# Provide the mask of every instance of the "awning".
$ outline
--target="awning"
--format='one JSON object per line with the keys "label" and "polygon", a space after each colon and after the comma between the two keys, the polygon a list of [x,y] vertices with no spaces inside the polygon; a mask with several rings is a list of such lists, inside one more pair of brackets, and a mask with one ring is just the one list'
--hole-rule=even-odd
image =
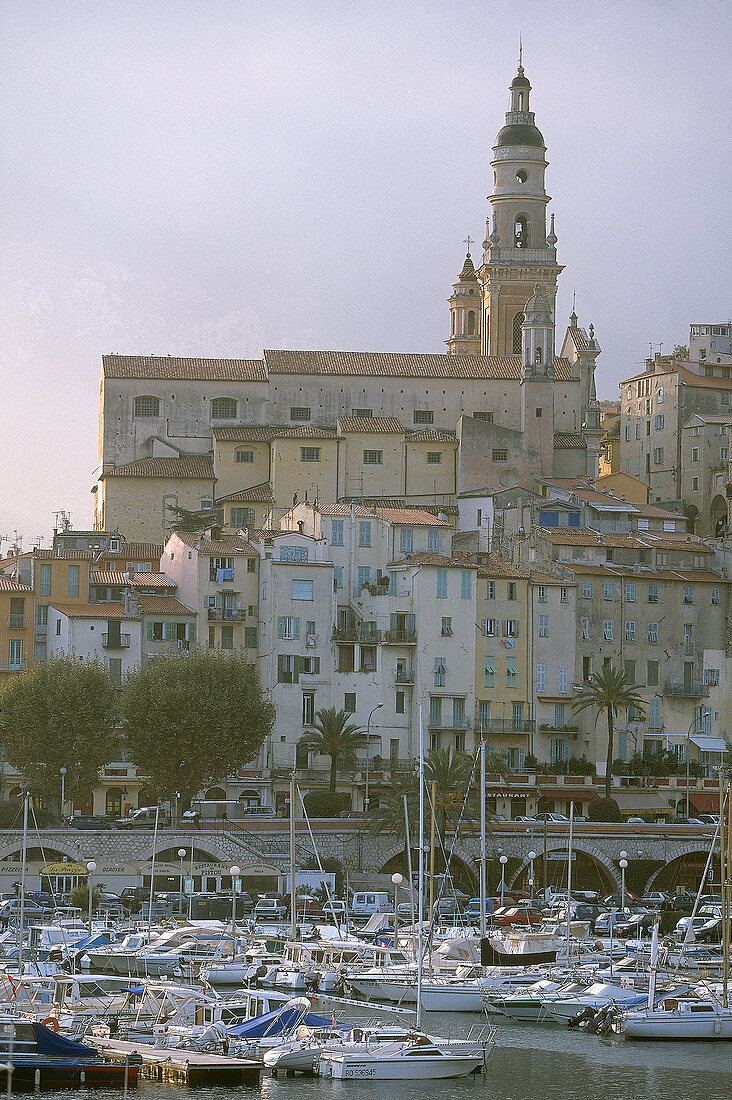
{"label": "awning", "polygon": [[690,789],[689,794],[689,798],[690,806],[698,813],[719,813],[719,796],[718,792],[703,792],[695,791]]}
{"label": "awning", "polygon": [[696,734],[690,737],[691,742],[695,744],[701,751],[708,751],[722,753],[729,752],[729,747],[725,739],[720,737],[705,736]]}
{"label": "awning", "polygon": [[646,789],[630,788],[619,789],[613,787],[611,796],[618,804],[622,812],[639,811],[651,811],[660,810],[670,813],[671,809],[667,800],[654,791]]}

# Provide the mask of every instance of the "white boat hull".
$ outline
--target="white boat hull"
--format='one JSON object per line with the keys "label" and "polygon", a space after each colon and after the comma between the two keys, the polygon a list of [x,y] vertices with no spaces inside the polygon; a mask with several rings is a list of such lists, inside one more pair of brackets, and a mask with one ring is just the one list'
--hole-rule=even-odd
{"label": "white boat hull", "polygon": [[623,1032],[628,1039],[641,1039],[687,1041],[691,1040],[714,1041],[732,1041],[732,1009],[721,1009],[713,1013],[699,1013],[666,1011],[652,1012],[633,1012],[625,1014]]}
{"label": "white boat hull", "polygon": [[391,1058],[381,1053],[370,1055],[357,1055],[334,1053],[325,1053],[320,1060],[320,1074],[339,1080],[411,1080],[444,1079],[466,1076],[474,1072],[483,1065],[483,1051],[471,1056],[399,1056]]}

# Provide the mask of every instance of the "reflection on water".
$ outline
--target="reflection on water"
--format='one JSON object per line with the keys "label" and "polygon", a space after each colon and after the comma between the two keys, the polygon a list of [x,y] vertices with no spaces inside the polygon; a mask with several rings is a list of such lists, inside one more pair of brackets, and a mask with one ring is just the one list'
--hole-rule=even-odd
{"label": "reflection on water", "polygon": [[[490,1060],[487,1075],[442,1082],[384,1082],[375,1086],[369,1081],[337,1082],[315,1078],[263,1078],[260,1095],[266,1100],[343,1100],[375,1096],[379,1100],[417,1100],[577,1100],[732,1100],[732,1043],[650,1043],[603,1040],[553,1024],[525,1025],[493,1018],[498,1026],[497,1046]],[[142,1082],[135,1094],[141,1100],[192,1100],[193,1090]],[[445,1034],[451,1025],[478,1022],[480,1018],[425,1014],[425,1029]],[[216,1088],[194,1091],[207,1100],[246,1100],[251,1090]],[[81,1089],[73,1094],[93,1100],[119,1100],[119,1091]],[[49,1100],[69,1100],[70,1092],[42,1093]]]}

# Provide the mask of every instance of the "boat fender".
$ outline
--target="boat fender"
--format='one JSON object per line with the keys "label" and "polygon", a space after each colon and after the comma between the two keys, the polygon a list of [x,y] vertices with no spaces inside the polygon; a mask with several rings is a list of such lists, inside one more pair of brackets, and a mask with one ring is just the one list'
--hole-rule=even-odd
{"label": "boat fender", "polygon": [[723,1027],[722,1022],[718,1017],[714,1022],[714,1032],[716,1036],[722,1033]]}
{"label": "boat fender", "polygon": [[49,1016],[45,1018],[41,1021],[42,1025],[57,1033],[59,1030],[59,1023],[56,1017]]}

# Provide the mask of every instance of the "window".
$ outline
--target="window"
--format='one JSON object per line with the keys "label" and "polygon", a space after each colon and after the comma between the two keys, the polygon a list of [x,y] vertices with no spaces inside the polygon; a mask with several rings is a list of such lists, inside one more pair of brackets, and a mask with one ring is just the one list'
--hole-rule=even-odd
{"label": "window", "polygon": [[649,622],[647,628],[647,639],[648,643],[655,644],[659,642],[659,626],[658,622]]}
{"label": "window", "polygon": [[371,566],[360,566],[358,569],[358,577],[357,586],[359,593],[362,588],[371,583]]}
{"label": "window", "polygon": [[625,442],[630,441],[631,437],[631,427],[630,423],[626,423],[625,428]]}
{"label": "window", "polygon": [[369,408],[354,408],[351,415],[355,417],[366,418],[373,418],[373,409]]}
{"label": "window", "polygon": [[411,553],[413,548],[413,528],[400,528],[400,549],[402,553]]}
{"label": "window", "polygon": [[363,450],[363,464],[368,465],[381,465],[383,462],[383,452],[380,450]]}
{"label": "window", "polygon": [[395,713],[400,714],[405,714],[405,691],[396,691],[395,696]]}
{"label": "window", "polygon": [[648,725],[650,730],[659,730],[661,727],[660,712],[660,700],[656,699],[650,699],[648,706]]}
{"label": "window", "polygon": [[517,638],[519,635],[519,621],[512,619],[503,620],[503,637],[508,638]]}
{"label": "window", "polygon": [[444,657],[435,657],[434,672],[434,687],[441,687],[445,686],[446,666]]}
{"label": "window", "polygon": [[592,596],[592,585],[591,581],[583,581],[582,583],[581,594],[583,599],[590,599]]}
{"label": "window", "polygon": [[613,620],[603,620],[603,640],[608,641],[613,641]]}
{"label": "window", "polygon": [[311,692],[303,693],[302,700],[302,725],[312,725],[315,711],[315,695]]}
{"label": "window", "polygon": [[439,531],[432,529],[428,530],[427,545],[428,552],[435,553],[439,552]]}
{"label": "window", "polygon": [[569,604],[569,588],[562,586],[560,589],[560,604]]}
{"label": "window", "polygon": [[486,599],[495,599],[496,593],[496,582],[491,580],[487,581],[486,594]]}
{"label": "window", "polygon": [[343,566],[334,566],[334,588],[337,590],[343,588]]}
{"label": "window", "polygon": [[583,681],[591,681],[592,675],[592,656],[583,656],[583,668],[582,675]]}
{"label": "window", "polygon": [[498,619],[492,618],[486,618],[482,620],[482,632],[483,636],[498,636]]}
{"label": "window", "polygon": [[[512,325],[512,351],[514,355],[520,355],[522,348],[522,328],[524,321],[524,312],[518,312],[514,317]],[[517,247],[527,247],[525,242]]]}
{"label": "window", "polygon": [[694,591],[694,586],[685,586],[683,592],[684,604],[694,604],[695,600]]}
{"label": "window", "polygon": [[507,688],[515,688],[517,681],[517,666],[516,659],[507,657],[506,660],[506,684]]}
{"label": "window", "polygon": [[280,639],[287,640],[298,639],[300,636],[300,621],[299,617],[285,616],[278,617],[277,636]]}
{"label": "window", "polygon": [[614,549],[609,547],[606,550],[606,562],[612,562],[614,558]]}
{"label": "window", "polygon": [[538,620],[538,633],[539,637],[549,637],[549,615],[539,615]]}
{"label": "window", "polygon": [[654,429],[657,430],[663,429],[664,425],[664,418],[663,414],[657,414],[654,418]]}
{"label": "window", "polygon": [[295,670],[295,657],[291,655],[278,654],[278,674],[277,678],[279,683],[293,683],[297,682]]}
{"label": "window", "polygon": [[474,419],[486,422],[493,423],[493,412],[478,411],[474,411],[473,416]]}
{"label": "window", "polygon": [[266,581],[262,583],[262,599],[265,600],[267,599],[267,583]]}
{"label": "window", "polygon": [[309,421],[311,418],[311,409],[308,407],[291,407],[290,412],[290,417],[291,421]]}
{"label": "window", "polygon": [[447,598],[448,594],[448,574],[446,569],[438,569],[436,572],[436,598]]}
{"label": "window", "polygon": [[558,668],[558,689],[560,694],[568,694],[568,689],[569,678],[568,675],[568,665],[561,664]]}
{"label": "window", "polygon": [[711,605],[720,605],[720,589],[717,587],[712,587],[711,592]]}
{"label": "window", "polygon": [[[18,669],[22,667],[23,663],[23,643],[22,639],[9,639],[8,662],[8,667],[12,669]],[[60,619],[57,624],[60,626]]]}
{"label": "window", "polygon": [[157,418],[160,414],[160,402],[158,398],[154,396],[142,396],[134,398],[133,415],[134,418]]}
{"label": "window", "polygon": [[636,622],[626,620],[624,626],[624,633],[625,641],[631,643],[636,641]]}
{"label": "window", "polygon": [[452,636],[453,632],[452,627],[452,617],[442,617],[441,624],[441,636]]}
{"label": "window", "polygon": [[470,570],[461,570],[461,599],[472,599],[472,574]]}
{"label": "window", "polygon": [[413,424],[427,425],[432,424],[434,419],[432,410],[414,410],[413,415]]}
{"label": "window", "polygon": [[492,689],[495,685],[495,659],[491,656],[486,656],[484,663],[484,686]]}
{"label": "window", "polygon": [[553,738],[551,742],[551,763],[554,764],[568,763],[570,756],[570,743],[568,739],[564,738]]}
{"label": "window", "polygon": [[235,455],[235,461],[238,463],[254,463],[254,454],[253,450],[236,450]]}
{"label": "window", "polygon": [[669,563],[669,556],[667,552],[656,552],[656,566],[667,566]]}
{"label": "window", "polygon": [[257,648],[258,640],[257,633],[257,627],[245,627],[244,634],[245,638],[244,642],[245,648]]}
{"label": "window", "polygon": [[229,650],[233,650],[234,646],[234,637],[233,633],[234,629],[232,624],[223,624],[221,628],[221,649]]}
{"label": "window", "polygon": [[371,547],[371,521],[360,521],[358,530],[359,534],[358,543],[359,547]]}
{"label": "window", "polygon": [[611,601],[613,598],[613,581],[604,581],[603,584],[603,599],[606,601]]}
{"label": "window", "polygon": [[[283,562],[301,563],[309,561],[309,550],[307,546],[291,545],[281,545],[279,548],[279,560]],[[233,561],[230,566],[233,568]]]}
{"label": "window", "polygon": [[294,601],[313,601],[313,580],[292,580],[291,585],[291,599]]}
{"label": "window", "polygon": [[547,603],[547,590],[545,585],[538,585],[538,603]]}
{"label": "window", "polygon": [[79,593],[79,565],[70,565],[68,568],[68,572],[67,593],[69,597],[78,597]]}
{"label": "window", "polygon": [[581,631],[581,636],[582,640],[590,640],[590,619],[587,617],[581,617],[580,621]]}
{"label": "window", "polygon": [[720,450],[720,459],[723,463],[728,461],[729,449],[726,447],[721,447]]}
{"label": "window", "polygon": [[507,587],[507,599],[510,601],[515,601],[517,598],[517,586],[515,582],[508,582]]}
{"label": "window", "polygon": [[635,582],[626,582],[624,588],[624,594],[626,602],[636,602],[636,586]]}
{"label": "window", "polygon": [[344,710],[348,713],[356,713],[356,693],[344,693]]}
{"label": "window", "polygon": [[500,448],[492,448],[492,462],[508,462],[508,450]]}
{"label": "window", "polygon": [[691,480],[691,487],[692,491],[699,491],[699,476],[694,476]]}
{"label": "window", "polygon": [[61,620],[60,618],[56,620],[56,636],[60,636],[61,634]]}
{"label": "window", "polygon": [[301,462],[320,462],[320,457],[321,449],[318,447],[301,447]]}
{"label": "window", "polygon": [[427,464],[441,464],[442,460],[442,452],[427,452]]}
{"label": "window", "polygon": [[693,624],[688,623],[683,626],[683,652],[687,655],[693,655],[695,651],[694,643]]}
{"label": "window", "polygon": [[255,509],[250,507],[242,508],[230,508],[230,526],[238,528],[242,528],[255,525]]}
{"label": "window", "polygon": [[333,519],[331,522],[331,544],[335,546],[344,546],[344,521],[341,519]]}
{"label": "window", "polygon": [[210,406],[211,414],[211,419],[219,420],[228,419],[226,420],[236,419],[237,415],[237,400],[230,398],[217,398],[212,400]]}
{"label": "window", "polygon": [[711,686],[719,686],[720,680],[720,669],[708,668],[704,670],[704,685]]}
{"label": "window", "polygon": [[659,590],[657,584],[649,584],[647,588],[647,598],[649,603],[657,603],[659,599]]}
{"label": "window", "polygon": [[539,695],[546,692],[546,664],[536,664],[536,690]]}
{"label": "window", "polygon": [[656,394],[657,403],[663,403],[664,397],[664,392],[663,387],[659,387]]}
{"label": "window", "polygon": [[51,565],[48,563],[42,563],[40,566],[39,589],[39,596],[51,596]]}
{"label": "window", "polygon": [[38,604],[36,607],[36,623],[40,626],[47,626],[48,622],[48,605],[44,605]]}
{"label": "window", "polygon": [[695,463],[699,461],[699,447],[693,447],[691,454],[691,461]]}
{"label": "window", "polygon": [[659,680],[659,661],[646,661],[646,680],[647,686],[658,686]]}

